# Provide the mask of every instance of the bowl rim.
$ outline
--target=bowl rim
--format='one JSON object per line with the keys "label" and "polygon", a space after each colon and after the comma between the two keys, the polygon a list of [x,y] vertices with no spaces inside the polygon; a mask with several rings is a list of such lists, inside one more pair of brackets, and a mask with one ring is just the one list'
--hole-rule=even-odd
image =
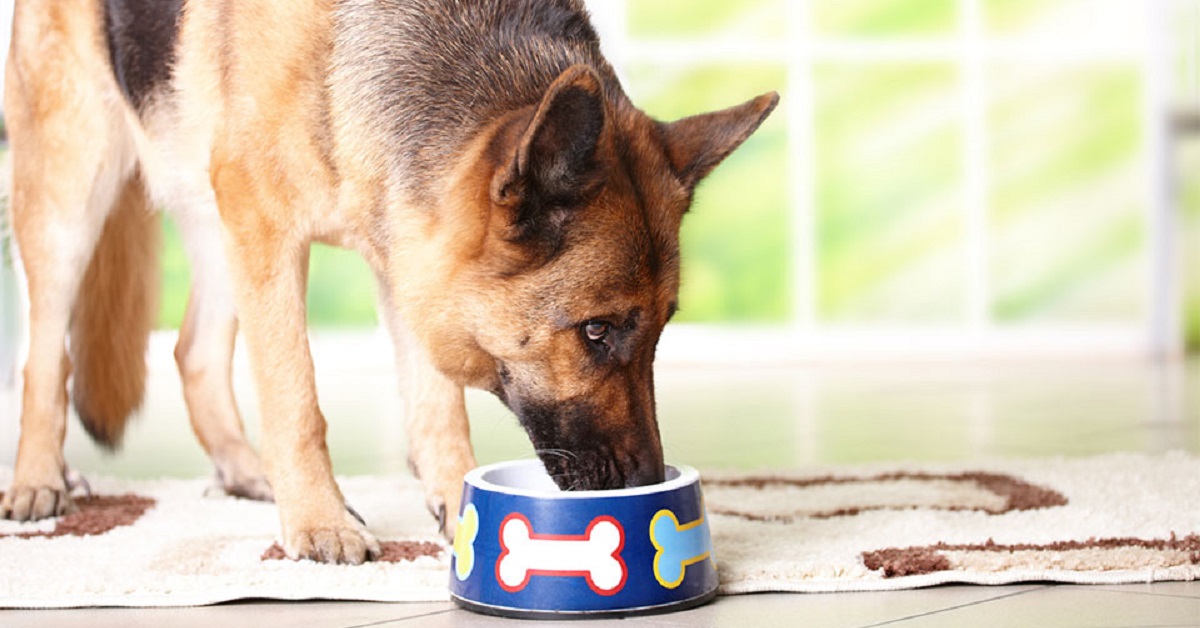
{"label": "bowl rim", "polygon": [[547,499],[567,499],[572,500],[606,498],[633,497],[668,492],[699,482],[699,474],[696,469],[688,465],[677,465],[667,464],[668,473],[672,469],[679,473],[676,477],[657,484],[628,488],[604,490],[570,491],[545,491],[507,486],[487,480],[485,476],[494,471],[507,468],[535,467],[536,471],[544,474],[545,470],[541,461],[536,459],[503,461],[478,467],[468,472],[464,477],[464,482],[478,490],[509,495]]}

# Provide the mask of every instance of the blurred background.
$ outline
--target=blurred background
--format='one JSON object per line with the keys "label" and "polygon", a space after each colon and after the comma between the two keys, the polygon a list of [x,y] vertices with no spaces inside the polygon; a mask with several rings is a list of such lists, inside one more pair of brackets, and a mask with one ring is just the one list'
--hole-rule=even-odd
{"label": "blurred background", "polygon": [[[763,91],[780,90],[784,103],[759,133],[704,184],[683,229],[685,267],[680,322],[769,328],[788,333],[857,332],[949,337],[969,331],[978,350],[992,333],[1011,342],[1102,350],[1176,353],[1185,345],[1200,350],[1200,245],[1200,121],[1200,9],[1194,0],[595,0],[589,3],[609,55],[634,101],[657,118],[668,120],[736,104]],[[320,246],[312,258],[309,303],[312,324],[320,329],[376,327],[372,278],[355,254]],[[188,292],[188,267],[175,227],[168,218],[161,328],[174,330],[182,319]],[[13,302],[12,276],[5,273],[5,303]],[[5,325],[13,327],[13,308],[5,308]]]}
{"label": "blurred background", "polygon": [[[668,120],[732,105],[764,91],[780,90],[784,104],[757,135],[705,183],[684,228],[684,277],[680,322],[769,328],[805,339],[827,332],[806,353],[857,347],[862,334],[893,352],[944,347],[978,350],[1177,353],[1185,344],[1200,350],[1200,117],[1200,10],[1192,0],[596,0],[590,3],[608,52],[634,101],[656,117]],[[313,257],[309,302],[313,325],[320,327],[376,326],[372,279],[355,255],[322,248]],[[177,327],[186,303],[188,268],[170,221],[161,327]]]}
{"label": "blurred background", "polygon": [[[761,130],[703,184],[683,229],[682,310],[661,343],[659,388],[665,443],[693,465],[791,464],[814,461],[1025,453],[1092,453],[1122,448],[1200,450],[1200,363],[1186,352],[1200,352],[1200,0],[589,0],[606,51],[634,102],[659,119],[669,120],[734,105],[770,89],[782,93],[782,105]],[[319,246],[311,258],[309,309],[326,413],[377,418],[399,414],[391,386],[390,347],[379,331],[370,272],[355,254]],[[163,448],[161,442],[189,443],[169,352],[187,300],[189,269],[173,224],[167,217],[162,314],[150,357],[156,382],[147,411],[177,414],[174,436],[134,435],[132,447],[163,464],[124,467],[74,439],[68,443],[98,471],[188,473],[205,467],[193,443]],[[0,464],[9,459],[15,432],[17,357],[22,349],[20,287],[7,238],[0,267],[0,381],[9,385],[9,427],[0,426]],[[348,471],[402,468],[403,433],[393,422],[364,454],[360,430],[330,423],[334,455]],[[528,455],[528,444],[496,401],[470,396],[480,460]],[[235,383],[247,417],[256,414],[242,356]],[[0,20],[9,23],[10,0],[0,3]],[[751,423],[728,422],[730,415],[753,416]]]}

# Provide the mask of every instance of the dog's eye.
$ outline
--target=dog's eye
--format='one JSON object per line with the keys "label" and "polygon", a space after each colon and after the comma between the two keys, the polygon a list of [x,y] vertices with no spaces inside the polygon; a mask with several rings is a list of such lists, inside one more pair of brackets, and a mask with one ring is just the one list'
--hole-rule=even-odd
{"label": "dog's eye", "polygon": [[601,342],[605,340],[610,332],[611,326],[609,323],[602,321],[589,321],[584,326],[584,332],[589,341],[596,342]]}

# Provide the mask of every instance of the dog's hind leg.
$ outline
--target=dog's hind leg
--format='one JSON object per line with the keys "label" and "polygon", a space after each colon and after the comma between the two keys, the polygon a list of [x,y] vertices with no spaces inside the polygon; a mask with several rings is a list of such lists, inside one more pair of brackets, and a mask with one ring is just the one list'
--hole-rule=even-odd
{"label": "dog's hind leg", "polygon": [[271,488],[265,478],[259,458],[247,440],[233,393],[231,381],[231,366],[237,327],[236,310],[214,206],[208,215],[202,211],[175,214],[184,235],[185,245],[192,269],[192,288],[175,352],[193,430],[214,464],[223,490],[230,495],[266,501],[272,500]]}
{"label": "dog's hind leg", "polygon": [[21,520],[38,519],[60,514],[70,509],[62,448],[66,430],[67,380],[70,371],[65,342],[79,288],[114,202],[129,183],[135,166],[123,118],[121,98],[108,76],[106,61],[96,41],[96,13],[58,2],[17,4],[4,99],[13,165],[12,225],[26,273],[30,307],[29,352],[25,368],[21,429],[13,482],[0,505],[0,517]]}

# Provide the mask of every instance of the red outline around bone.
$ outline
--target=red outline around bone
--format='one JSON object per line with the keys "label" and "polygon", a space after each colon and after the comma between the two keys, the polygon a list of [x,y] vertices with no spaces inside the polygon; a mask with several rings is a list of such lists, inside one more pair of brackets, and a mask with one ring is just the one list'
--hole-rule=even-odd
{"label": "red outline around bone", "polygon": [[[624,547],[625,539],[624,529],[616,519],[607,515],[598,516],[590,522],[584,534],[578,535],[537,534],[528,518],[520,513],[512,513],[504,519],[499,527],[499,539],[501,551],[495,565],[496,582],[504,590],[510,593],[517,593],[526,587],[532,576],[584,577],[590,589],[598,595],[611,596],[623,589],[628,577],[628,567],[620,555]],[[610,590],[602,590],[593,582],[590,571],[583,570],[575,571],[567,571],[528,569],[522,582],[512,587],[506,585],[500,577],[500,564],[510,552],[504,541],[504,530],[509,521],[518,518],[523,521],[530,532],[529,536],[530,540],[569,541],[588,541],[595,526],[601,522],[608,521],[616,527],[619,535],[619,543],[611,555],[620,565],[622,574],[620,582]]]}

